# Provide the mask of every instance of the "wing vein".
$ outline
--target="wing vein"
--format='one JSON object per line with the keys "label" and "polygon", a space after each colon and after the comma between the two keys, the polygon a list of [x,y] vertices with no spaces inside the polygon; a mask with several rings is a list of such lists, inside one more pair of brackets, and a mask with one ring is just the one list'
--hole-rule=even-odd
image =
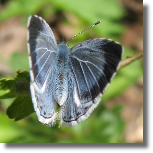
{"label": "wing vein", "polygon": [[44,33],[41,31],[38,32],[46,36],[47,37],[49,37],[53,40],[50,36],[51,35],[48,35]]}
{"label": "wing vein", "polygon": [[72,69],[74,76],[74,77],[76,81],[76,85],[78,88],[78,92],[80,96],[80,94],[78,85],[78,81],[75,73],[74,68],[70,59]]}
{"label": "wing vein", "polygon": [[79,61],[86,63],[89,63],[95,67],[105,76],[105,74],[100,70],[102,69],[100,69],[93,63],[89,61],[84,61],[80,59],[75,56],[72,56],[75,58]]}
{"label": "wing vein", "polygon": [[[40,73],[42,69],[48,60],[51,54],[49,54],[49,55],[41,68],[37,75],[38,76]],[[38,77],[36,77],[36,78],[37,78]]]}
{"label": "wing vein", "polygon": [[[56,49],[51,42],[50,44],[49,42],[46,38],[45,36],[45,40],[47,43],[47,44],[51,45],[54,49],[55,51]],[[37,38],[37,40],[44,41],[44,39],[40,38]]]}
{"label": "wing vein", "polygon": [[32,54],[40,50],[41,49],[45,49],[51,53],[53,52],[56,53],[55,51],[48,50],[48,48],[38,48],[33,52],[32,53]]}
{"label": "wing vein", "polygon": [[88,89],[90,93],[91,98],[92,97],[91,93],[88,82],[87,81],[87,77],[86,79],[85,73],[83,69],[82,64],[83,63],[79,62],[84,76]]}
{"label": "wing vein", "polygon": [[93,77],[95,81],[99,88],[100,90],[100,87],[98,83],[96,78],[95,77],[95,76],[91,70],[87,63],[85,63],[87,66]]}
{"label": "wing vein", "polygon": [[[48,50],[44,53],[43,54],[37,61],[33,66],[34,67],[43,57],[47,52],[50,52],[49,56],[54,52],[51,52]],[[48,58],[47,57],[47,59],[48,59]]]}

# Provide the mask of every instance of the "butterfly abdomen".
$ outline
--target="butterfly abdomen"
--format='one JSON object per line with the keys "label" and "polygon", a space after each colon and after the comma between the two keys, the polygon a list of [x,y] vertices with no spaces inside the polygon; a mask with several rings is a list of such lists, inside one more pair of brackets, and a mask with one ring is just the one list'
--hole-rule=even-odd
{"label": "butterfly abdomen", "polygon": [[58,46],[57,62],[55,70],[55,74],[56,74],[54,85],[55,85],[54,88],[55,93],[54,96],[55,99],[60,106],[63,105],[67,98],[68,92],[68,75],[69,71],[68,62],[69,56],[68,58],[69,54],[69,49],[65,43],[60,43]]}

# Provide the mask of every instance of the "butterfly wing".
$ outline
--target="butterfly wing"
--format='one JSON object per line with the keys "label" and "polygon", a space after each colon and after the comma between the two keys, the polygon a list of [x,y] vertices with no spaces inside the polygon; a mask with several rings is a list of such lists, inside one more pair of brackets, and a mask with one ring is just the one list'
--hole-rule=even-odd
{"label": "butterfly wing", "polygon": [[115,75],[120,63],[122,54],[122,48],[120,44],[115,42],[111,40],[105,39],[100,38],[100,39],[87,40],[78,44],[71,49],[71,52],[69,60],[70,60],[71,71],[72,73],[71,77],[71,81],[69,81],[69,86],[72,86],[72,88],[69,92],[69,96],[67,100],[62,109],[62,123],[60,124],[64,124],[67,126],[73,126],[79,123],[89,117],[89,116],[97,106],[99,103],[101,99],[102,95],[106,88],[109,84],[111,80]]}
{"label": "butterfly wing", "polygon": [[31,81],[30,85],[32,100],[34,107],[34,111],[35,109],[39,121],[45,124],[53,123],[56,115],[55,110],[55,104],[53,100],[53,92],[51,86],[52,88],[53,81],[52,76],[55,59],[56,59],[57,45],[54,35],[51,29],[47,23],[42,18],[35,15],[29,17],[27,26],[28,28],[28,33],[27,37],[28,41],[27,45],[28,45],[29,58],[30,72],[30,77]]}

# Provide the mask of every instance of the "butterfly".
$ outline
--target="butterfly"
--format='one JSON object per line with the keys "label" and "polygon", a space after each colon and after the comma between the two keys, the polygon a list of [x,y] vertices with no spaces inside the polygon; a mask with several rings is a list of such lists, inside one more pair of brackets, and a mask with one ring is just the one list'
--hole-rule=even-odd
{"label": "butterfly", "polygon": [[[80,43],[69,49],[67,43],[63,42],[57,43],[54,35],[50,27],[45,20],[40,17],[36,15],[33,15],[28,17],[27,28],[28,26],[27,42],[29,58],[30,74],[30,86],[31,96],[34,108],[39,121],[44,124],[47,124],[51,126],[55,125],[56,119],[60,119],[60,125],[64,125],[67,127],[71,127],[77,125],[81,122],[88,118],[93,111],[98,105],[101,100],[103,94],[112,79],[115,75],[118,69],[120,64],[123,51],[122,50],[122,46],[120,44],[109,39],[101,38],[97,38],[84,41]],[[57,111],[57,106],[60,106],[60,111]]]}

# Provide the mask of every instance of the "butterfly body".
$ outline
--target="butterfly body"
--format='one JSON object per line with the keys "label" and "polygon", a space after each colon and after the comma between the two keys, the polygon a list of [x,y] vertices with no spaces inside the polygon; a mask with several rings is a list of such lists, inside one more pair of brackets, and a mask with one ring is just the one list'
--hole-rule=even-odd
{"label": "butterfly body", "polygon": [[[44,124],[53,125],[58,117],[61,120],[59,124],[69,127],[74,126],[78,124],[84,120],[88,118],[93,111],[98,105],[104,92],[110,83],[110,82],[115,75],[121,61],[122,51],[122,47],[120,44],[113,41],[109,39],[101,38],[97,38],[84,41],[80,43],[69,49],[68,45],[64,42],[57,44],[56,40],[52,31],[48,24],[40,17],[35,15],[29,17],[27,26],[28,28],[28,47],[29,55],[30,77],[31,82],[30,83],[31,94],[33,105],[37,115],[39,121]],[[60,107],[60,112],[57,112],[57,103]]]}
{"label": "butterfly body", "polygon": [[63,105],[67,98],[68,90],[68,74],[70,73],[69,62],[69,53],[70,51],[68,47],[65,43],[60,43],[58,46],[57,56],[57,60],[55,64],[55,68],[54,85],[55,85],[53,90],[54,94],[54,98],[60,106]]}

